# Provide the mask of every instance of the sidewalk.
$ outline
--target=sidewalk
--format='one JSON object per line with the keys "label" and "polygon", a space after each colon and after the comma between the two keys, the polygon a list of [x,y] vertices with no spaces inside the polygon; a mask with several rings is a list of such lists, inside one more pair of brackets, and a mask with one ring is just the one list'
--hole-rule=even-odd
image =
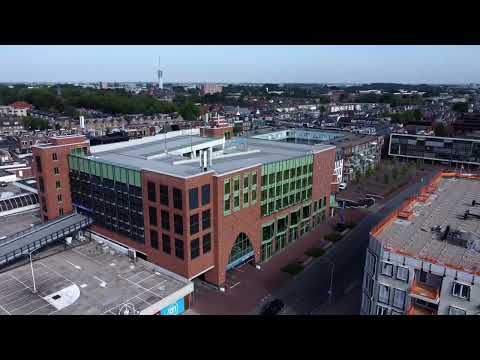
{"label": "sidewalk", "polygon": [[[321,224],[318,228],[292,243],[265,263],[260,265],[261,269],[259,270],[252,266],[247,264],[237,269],[231,270],[227,276],[228,280],[226,289],[224,293],[201,284],[195,284],[195,300],[191,310],[201,314],[249,314],[263,304],[274,290],[284,286],[288,281],[293,281],[294,277],[280,270],[284,266],[297,261],[303,262],[309,258],[304,252],[311,247],[327,247],[330,243],[324,240],[323,236],[333,231],[332,226],[339,218],[328,218],[328,223]],[[368,213],[362,209],[345,209],[345,220],[358,222]]]}

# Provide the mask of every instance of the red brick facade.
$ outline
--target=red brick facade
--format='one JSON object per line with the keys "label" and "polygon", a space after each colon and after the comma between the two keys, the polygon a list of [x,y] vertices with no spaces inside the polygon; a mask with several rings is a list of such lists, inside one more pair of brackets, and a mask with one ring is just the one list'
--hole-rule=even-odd
{"label": "red brick facade", "polygon": [[[33,158],[32,165],[32,170],[36,180],[37,184],[41,215],[44,221],[53,219],[63,214],[67,214],[73,212],[70,188],[70,183],[68,161],[68,156],[74,148],[78,147],[85,148],[88,153],[89,143],[83,136],[65,137],[51,138],[49,144],[44,144],[32,147]],[[41,163],[40,168],[37,163],[37,156]],[[42,191],[40,179],[43,179],[43,191]],[[58,180],[60,187],[56,188]],[[56,154],[56,160],[54,160],[54,154]]]}
{"label": "red brick facade", "polygon": [[[247,236],[253,248],[256,264],[261,260],[262,225],[278,218],[302,207],[302,203],[294,205],[268,216],[261,216],[261,164],[226,174],[217,175],[212,171],[186,178],[177,177],[146,170],[141,170],[141,180],[143,203],[145,242],[141,243],[95,225],[91,226],[94,231],[137,250],[145,255],[147,260],[189,279],[196,277],[204,272],[206,281],[222,286],[225,282],[227,266],[234,242],[242,232]],[[82,137],[71,137],[52,140],[51,144],[33,147],[34,160],[38,155],[42,163],[42,171],[38,172],[35,162],[33,168],[38,182],[41,175],[44,180],[45,192],[39,192],[41,208],[44,196],[47,210],[41,214],[50,219],[59,216],[59,207],[63,208],[65,214],[72,211],[68,163],[67,158],[73,147],[86,147],[88,152],[88,142]],[[335,148],[314,154],[313,166],[312,193],[311,202],[330,197],[335,157]],[[249,206],[244,207],[243,198],[240,194],[240,209],[224,216],[224,180],[240,176],[240,191],[244,188],[244,175],[249,174],[249,190],[252,184],[252,173],[256,173],[256,201],[253,205],[250,191]],[[194,188],[198,189],[198,207],[190,210],[189,191]],[[182,209],[174,208],[173,188],[180,190],[182,195]],[[168,206],[160,203],[160,185],[168,186]],[[176,234],[174,220],[174,214],[181,216],[183,220],[182,234]],[[198,231],[192,235],[190,229],[190,216],[198,214]],[[183,240],[183,259],[176,255],[175,239]],[[203,230],[202,213],[210,209],[210,226]],[[199,239],[199,255],[192,259],[191,241]],[[202,188],[209,184],[209,201],[202,206]],[[203,252],[204,236],[210,234],[211,247],[209,251]],[[162,210],[169,214],[169,225],[167,230],[162,225]],[[163,233],[169,237],[170,253],[163,250]],[[152,246],[151,235],[152,230],[157,232],[158,247]],[[155,186],[155,199],[149,199],[149,183]],[[150,224],[150,208],[154,209],[156,216],[156,224]],[[62,187],[57,190],[55,186],[57,180],[61,181]],[[60,205],[56,197],[61,193],[63,201]],[[54,167],[58,167],[60,174],[54,175]],[[325,213],[329,214],[329,201],[327,201]],[[53,153],[57,154],[58,161],[52,158]]]}
{"label": "red brick facade", "polygon": [[224,137],[228,139],[232,137],[233,135],[233,126],[225,126],[223,127],[200,127],[200,135],[203,136],[207,137],[220,138]]}

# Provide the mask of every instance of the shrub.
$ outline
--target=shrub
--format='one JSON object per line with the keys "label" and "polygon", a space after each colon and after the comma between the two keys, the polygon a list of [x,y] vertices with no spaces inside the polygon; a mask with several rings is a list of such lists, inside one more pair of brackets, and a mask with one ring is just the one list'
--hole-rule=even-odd
{"label": "shrub", "polygon": [[305,254],[306,255],[312,257],[318,257],[322,256],[325,252],[325,250],[316,247],[312,247],[304,252]]}
{"label": "shrub", "polygon": [[298,274],[299,273],[303,270],[303,266],[301,264],[295,263],[291,263],[293,264],[289,264],[281,268],[282,271],[288,273],[293,276]]}
{"label": "shrub", "polygon": [[342,235],[336,232],[333,232],[324,236],[324,239],[328,241],[335,242],[339,241],[342,237]]}
{"label": "shrub", "polygon": [[350,229],[356,226],[357,225],[356,222],[350,221],[348,222],[347,223],[346,221],[345,226]]}

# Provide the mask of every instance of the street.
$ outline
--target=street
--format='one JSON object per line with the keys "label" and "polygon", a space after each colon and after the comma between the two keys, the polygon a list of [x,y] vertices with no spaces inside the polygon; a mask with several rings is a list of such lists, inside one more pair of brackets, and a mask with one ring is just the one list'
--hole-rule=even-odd
{"label": "street", "polygon": [[[320,314],[331,313],[358,314],[360,310],[362,280],[365,254],[368,243],[370,229],[387,214],[401,205],[404,200],[419,190],[433,175],[425,177],[424,181],[414,184],[403,190],[390,199],[378,210],[370,214],[365,218],[343,239],[332,246],[325,255],[317,260],[297,276],[295,280],[272,293],[271,299],[279,298],[284,301],[286,307],[285,314]],[[329,290],[331,279],[331,265],[329,260],[334,263],[332,304],[329,306]],[[334,311],[337,304],[342,310]]]}

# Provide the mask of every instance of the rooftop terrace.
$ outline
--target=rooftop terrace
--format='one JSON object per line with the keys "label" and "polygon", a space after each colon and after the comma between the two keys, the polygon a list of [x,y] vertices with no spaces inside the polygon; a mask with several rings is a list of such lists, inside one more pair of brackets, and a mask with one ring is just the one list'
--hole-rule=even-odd
{"label": "rooftop terrace", "polygon": [[[399,209],[390,215],[380,224],[373,229],[371,234],[383,243],[385,249],[390,251],[420,259],[433,263],[466,271],[472,273],[480,273],[480,218],[474,215],[480,215],[480,177],[461,176],[457,174],[443,174],[439,176],[417,196],[409,200]],[[466,209],[472,214],[465,219]],[[472,207],[472,200],[476,201],[477,205]]]}

